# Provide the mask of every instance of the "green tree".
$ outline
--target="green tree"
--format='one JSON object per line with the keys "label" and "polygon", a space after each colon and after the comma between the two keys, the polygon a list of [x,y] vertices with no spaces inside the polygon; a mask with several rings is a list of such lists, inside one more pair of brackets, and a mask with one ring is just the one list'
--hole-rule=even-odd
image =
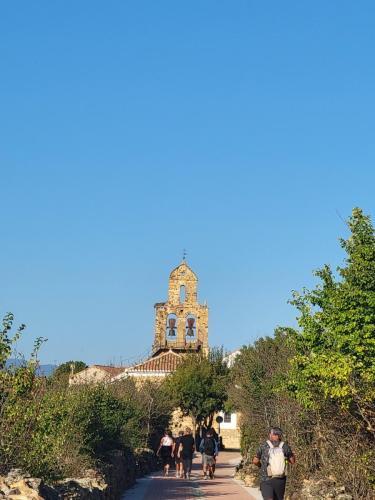
{"label": "green tree", "polygon": [[166,387],[165,381],[153,381],[145,380],[140,384],[136,384],[133,378],[127,378],[110,385],[109,390],[124,402],[125,406],[131,408],[132,412],[124,425],[123,429],[124,443],[131,448],[148,447],[155,449],[157,448],[164,431],[168,426],[173,410],[173,403],[171,400],[170,394]]}
{"label": "green tree", "polygon": [[184,361],[168,379],[167,384],[171,395],[176,406],[180,407],[184,414],[192,416],[195,428],[203,424],[211,425],[213,419],[214,413],[224,409],[225,402],[227,401],[227,386],[229,378],[229,370],[224,360],[224,356],[223,349],[212,349],[207,356],[200,354],[194,354],[188,355]]}
{"label": "green tree", "polygon": [[2,326],[0,329],[0,370],[3,370],[5,368],[7,360],[8,360],[11,354],[13,345],[18,341],[21,336],[22,332],[26,327],[24,324],[21,324],[13,336],[11,336],[10,332],[12,328],[14,320],[14,315],[11,313],[7,313],[4,317],[2,322]]}
{"label": "green tree", "polygon": [[297,410],[292,395],[288,395],[285,386],[291,359],[296,351],[294,347],[296,332],[290,328],[277,328],[273,337],[258,338],[252,345],[242,347],[240,353],[236,359],[231,371],[231,381],[229,385],[229,399],[234,408],[241,414],[242,439],[242,449],[244,454],[252,457],[258,444],[267,434],[268,429],[272,426],[277,425],[283,428],[288,435],[292,434],[295,421],[294,414]]}
{"label": "green tree", "polygon": [[289,384],[305,407],[316,407],[322,399],[335,401],[365,424],[368,431],[375,434],[375,247],[375,238],[374,229],[369,216],[364,215],[361,209],[355,207],[348,221],[350,236],[345,240],[341,239],[341,245],[346,254],[344,267],[338,267],[338,278],[327,265],[316,272],[321,282],[311,291],[305,290],[301,293],[295,292],[292,302],[300,312],[298,322],[301,329],[297,338],[297,354],[294,360],[294,367]]}
{"label": "green tree", "polygon": [[68,385],[70,373],[77,373],[87,368],[87,364],[82,361],[68,361],[59,365],[56,369],[51,377],[51,381],[55,383],[56,382],[60,383],[64,385]]}

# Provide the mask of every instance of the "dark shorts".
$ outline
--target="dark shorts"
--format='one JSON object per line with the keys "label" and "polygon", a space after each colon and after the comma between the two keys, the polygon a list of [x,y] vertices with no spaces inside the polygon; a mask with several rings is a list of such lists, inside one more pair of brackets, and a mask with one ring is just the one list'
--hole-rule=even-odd
{"label": "dark shorts", "polygon": [[161,459],[162,457],[163,466],[168,465],[170,465],[171,466],[173,462],[172,453],[172,446],[162,446],[160,451]]}
{"label": "dark shorts", "polygon": [[264,500],[283,500],[284,498],[286,483],[286,477],[282,478],[271,478],[265,481],[262,481],[260,485],[261,492]]}
{"label": "dark shorts", "polygon": [[182,457],[182,460],[184,472],[185,474],[189,474],[191,473],[192,465],[192,457]]}

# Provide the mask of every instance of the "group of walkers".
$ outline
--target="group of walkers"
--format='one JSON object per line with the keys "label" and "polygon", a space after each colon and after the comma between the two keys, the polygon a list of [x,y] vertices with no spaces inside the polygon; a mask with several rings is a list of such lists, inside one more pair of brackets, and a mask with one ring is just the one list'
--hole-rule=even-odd
{"label": "group of walkers", "polygon": [[[282,438],[282,430],[277,427],[272,427],[269,432],[268,440],[261,445],[253,459],[253,463],[260,468],[260,488],[264,500],[283,500],[286,486],[286,471],[288,463],[295,464],[295,456],[290,447]],[[161,441],[157,453],[163,459],[164,475],[168,476],[170,468],[175,465],[176,469],[176,477],[190,479],[191,473],[193,456],[196,449],[196,444],[190,428],[186,427],[184,432],[180,431],[177,437],[173,438],[170,431],[166,431]],[[217,457],[219,450],[219,439],[214,429],[208,427],[197,448],[202,455],[203,479],[214,478]]]}
{"label": "group of walkers", "polygon": [[198,448],[192,434],[192,430],[187,426],[184,431],[180,431],[177,437],[173,438],[172,433],[168,430],[166,430],[161,440],[157,453],[162,459],[163,465],[164,475],[168,476],[171,467],[175,466],[177,478],[181,478],[190,479],[191,473],[193,456],[196,449],[202,454],[202,461],[203,475],[204,479],[214,479],[216,461],[219,451],[219,442],[218,437],[214,429],[210,428],[206,430],[205,435],[200,440]]}

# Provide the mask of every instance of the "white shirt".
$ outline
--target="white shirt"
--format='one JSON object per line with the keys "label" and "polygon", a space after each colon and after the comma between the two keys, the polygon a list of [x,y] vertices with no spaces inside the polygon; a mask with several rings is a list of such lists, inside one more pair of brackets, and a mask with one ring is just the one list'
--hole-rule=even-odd
{"label": "white shirt", "polygon": [[168,436],[164,436],[161,441],[163,447],[164,446],[172,446],[173,444],[173,440],[172,438]]}

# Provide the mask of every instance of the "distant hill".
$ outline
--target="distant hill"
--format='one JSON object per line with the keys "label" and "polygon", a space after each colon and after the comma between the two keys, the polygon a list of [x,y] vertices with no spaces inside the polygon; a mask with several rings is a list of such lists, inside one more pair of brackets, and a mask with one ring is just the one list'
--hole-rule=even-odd
{"label": "distant hill", "polygon": [[48,376],[52,375],[55,370],[57,367],[57,365],[49,364],[43,364],[42,366],[41,364],[38,370],[38,375]]}
{"label": "distant hill", "polygon": [[[51,376],[57,367],[57,365],[49,364],[43,364],[38,367],[37,374],[41,376]],[[6,363],[6,367],[8,368],[12,366],[17,367],[21,366],[24,362],[23,360],[18,359],[14,358],[16,359],[9,359]]]}

